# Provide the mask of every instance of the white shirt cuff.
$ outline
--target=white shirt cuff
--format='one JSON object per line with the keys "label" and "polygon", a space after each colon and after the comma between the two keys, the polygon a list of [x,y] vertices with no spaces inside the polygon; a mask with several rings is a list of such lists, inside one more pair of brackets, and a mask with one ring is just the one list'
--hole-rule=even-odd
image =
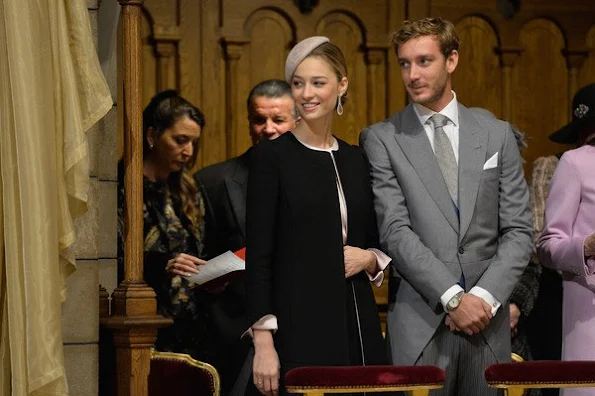
{"label": "white shirt cuff", "polygon": [[447,291],[440,297],[440,301],[443,307],[445,312],[448,312],[447,307],[447,303],[458,293],[462,291],[464,292],[464,289],[458,284],[456,284],[447,289]]}
{"label": "white shirt cuff", "polygon": [[392,260],[388,255],[378,249],[374,248],[370,248],[366,250],[373,252],[376,257],[376,274],[371,274],[366,271],[369,279],[375,286],[380,287],[383,281],[384,277],[384,270]]}
{"label": "white shirt cuff", "polygon": [[491,309],[492,316],[494,316],[498,310],[500,308],[501,304],[491,293],[484,289],[475,285],[469,292],[469,293],[481,298],[488,304],[490,305]]}
{"label": "white shirt cuff", "polygon": [[248,335],[253,339],[253,330],[271,330],[273,334],[278,330],[278,325],[276,316],[272,314],[267,314],[257,321],[247,330],[242,334],[241,339]]}

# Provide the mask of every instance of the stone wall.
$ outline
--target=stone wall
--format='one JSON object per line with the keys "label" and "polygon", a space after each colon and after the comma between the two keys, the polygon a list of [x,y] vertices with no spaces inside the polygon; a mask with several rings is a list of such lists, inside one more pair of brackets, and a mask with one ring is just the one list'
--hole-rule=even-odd
{"label": "stone wall", "polygon": [[[68,280],[68,292],[67,299],[63,305],[62,320],[65,363],[70,392],[71,396],[89,396],[98,394],[98,357],[99,315],[98,284],[103,285],[110,293],[116,287],[117,277],[116,259],[117,255],[117,216],[117,163],[116,154],[117,112],[115,104],[111,111],[88,132],[91,184],[89,193],[88,212],[76,220],[77,241],[76,246],[77,270]],[[109,40],[112,32],[103,32],[98,25],[100,6],[109,6],[97,0],[87,0],[88,7],[96,49],[102,40]],[[108,73],[108,83],[115,99],[116,73]],[[113,2],[117,4],[117,0],[106,0]]]}

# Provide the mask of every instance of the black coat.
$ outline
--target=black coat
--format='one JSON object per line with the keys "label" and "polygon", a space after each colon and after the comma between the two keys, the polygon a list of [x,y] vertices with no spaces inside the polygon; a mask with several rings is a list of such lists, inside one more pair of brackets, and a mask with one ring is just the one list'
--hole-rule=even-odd
{"label": "black coat", "polygon": [[[344,263],[340,211],[334,166],[329,153],[312,150],[301,144],[292,133],[286,133],[275,140],[261,142],[252,153],[248,186],[247,209],[247,258],[246,267],[248,314],[251,324],[268,313],[277,316],[279,329],[275,335],[275,343],[281,362],[282,373],[292,367],[310,365],[359,365],[360,345],[353,296],[355,292],[366,364],[384,364],[385,353],[377,310],[370,283],[364,271],[346,280],[344,276]],[[334,153],[347,204],[348,216],[348,245],[365,248],[378,246],[377,228],[367,162],[362,151],[339,140],[339,150]]]}
{"label": "black coat", "polygon": [[245,238],[246,232],[245,227],[246,195],[250,156],[252,148],[241,155],[226,161],[209,166],[198,171],[195,175],[195,179],[204,197],[206,213],[206,238],[204,255],[208,258],[212,258],[229,250],[234,251],[245,247],[246,242]]}

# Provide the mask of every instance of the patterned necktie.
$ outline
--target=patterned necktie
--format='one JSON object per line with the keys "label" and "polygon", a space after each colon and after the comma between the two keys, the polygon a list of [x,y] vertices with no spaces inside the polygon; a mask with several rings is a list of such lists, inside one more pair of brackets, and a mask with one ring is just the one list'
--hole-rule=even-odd
{"label": "patterned necktie", "polygon": [[452,146],[452,145],[443,128],[447,123],[449,119],[445,116],[436,112],[428,121],[434,126],[434,152],[449,192],[454,203],[458,208],[458,167]]}

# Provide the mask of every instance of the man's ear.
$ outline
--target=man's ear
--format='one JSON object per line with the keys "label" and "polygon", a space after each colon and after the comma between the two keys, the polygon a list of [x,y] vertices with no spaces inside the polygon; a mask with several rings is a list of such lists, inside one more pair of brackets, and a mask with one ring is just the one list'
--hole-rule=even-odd
{"label": "man's ear", "polygon": [[448,73],[452,74],[456,68],[456,67],[458,63],[459,55],[457,50],[452,50],[448,57],[446,59],[446,68]]}

